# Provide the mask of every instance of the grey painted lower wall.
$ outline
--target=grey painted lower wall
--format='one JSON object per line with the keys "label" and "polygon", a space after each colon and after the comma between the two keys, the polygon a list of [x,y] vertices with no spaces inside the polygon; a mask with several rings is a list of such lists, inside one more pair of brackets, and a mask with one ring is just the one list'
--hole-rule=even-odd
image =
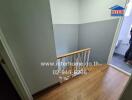
{"label": "grey painted lower wall", "polygon": [[78,49],[78,25],[76,24],[54,24],[54,35],[55,39],[56,51],[57,55],[59,55],[67,53],[74,51]]}
{"label": "grey painted lower wall", "polygon": [[96,22],[83,24],[81,24],[79,25],[79,29],[78,42],[78,47],[79,49],[86,48],[92,48],[91,59],[91,61],[97,61],[101,63],[107,63],[108,58],[110,51],[113,40],[117,27],[119,20],[120,19],[114,19],[110,20]]}

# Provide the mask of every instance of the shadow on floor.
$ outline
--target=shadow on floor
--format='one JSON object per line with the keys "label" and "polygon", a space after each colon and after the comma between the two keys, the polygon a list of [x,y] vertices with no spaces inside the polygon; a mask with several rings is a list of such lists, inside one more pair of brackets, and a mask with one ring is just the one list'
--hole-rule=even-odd
{"label": "shadow on floor", "polygon": [[127,72],[132,73],[132,65],[129,65],[124,62],[124,57],[123,56],[118,54],[114,54],[112,58],[111,64],[116,66],[121,69]]}

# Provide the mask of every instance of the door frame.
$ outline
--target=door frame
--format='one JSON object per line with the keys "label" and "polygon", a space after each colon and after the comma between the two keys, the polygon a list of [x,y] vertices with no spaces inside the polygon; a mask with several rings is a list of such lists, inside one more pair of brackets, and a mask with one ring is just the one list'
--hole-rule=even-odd
{"label": "door frame", "polygon": [[2,64],[3,68],[7,74],[8,76],[15,88],[22,100],[33,100],[33,98],[30,91],[29,90],[29,89],[21,73],[18,65],[9,46],[10,45],[8,45],[3,33],[2,32],[0,28],[0,58],[4,60],[5,62],[5,64]]}
{"label": "door frame", "polygon": [[[120,18],[119,19],[119,20],[116,31],[114,37],[110,51],[108,58],[107,64],[111,64],[110,63],[112,59],[112,55],[113,56],[116,44],[117,41],[120,34],[120,29],[121,31],[122,26],[125,16],[124,16]],[[130,0],[126,0],[125,9],[125,13],[126,11],[126,6]]]}

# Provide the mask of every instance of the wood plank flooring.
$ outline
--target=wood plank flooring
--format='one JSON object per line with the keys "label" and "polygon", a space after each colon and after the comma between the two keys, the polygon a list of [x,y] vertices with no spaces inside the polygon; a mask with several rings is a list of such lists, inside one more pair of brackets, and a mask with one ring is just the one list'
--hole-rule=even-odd
{"label": "wood plank flooring", "polygon": [[79,76],[60,85],[51,91],[49,91],[46,93],[41,93],[41,95],[35,97],[34,99],[37,100],[118,100],[123,90],[129,79],[129,76],[111,67],[104,67],[100,69],[102,70],[96,70],[98,71],[91,72],[87,75]]}

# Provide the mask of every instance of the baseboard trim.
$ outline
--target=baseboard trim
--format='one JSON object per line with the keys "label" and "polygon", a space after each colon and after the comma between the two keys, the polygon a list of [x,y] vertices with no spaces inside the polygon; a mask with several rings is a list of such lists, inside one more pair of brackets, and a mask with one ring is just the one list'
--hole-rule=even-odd
{"label": "baseboard trim", "polygon": [[43,95],[51,91],[59,86],[60,86],[60,82],[58,82],[54,84],[38,92],[34,94],[33,95],[34,100],[35,99],[41,96],[42,95]]}
{"label": "baseboard trim", "polygon": [[131,76],[131,73],[128,72],[123,70],[120,68],[112,64],[109,64],[110,66],[114,68],[123,73],[129,76]]}

